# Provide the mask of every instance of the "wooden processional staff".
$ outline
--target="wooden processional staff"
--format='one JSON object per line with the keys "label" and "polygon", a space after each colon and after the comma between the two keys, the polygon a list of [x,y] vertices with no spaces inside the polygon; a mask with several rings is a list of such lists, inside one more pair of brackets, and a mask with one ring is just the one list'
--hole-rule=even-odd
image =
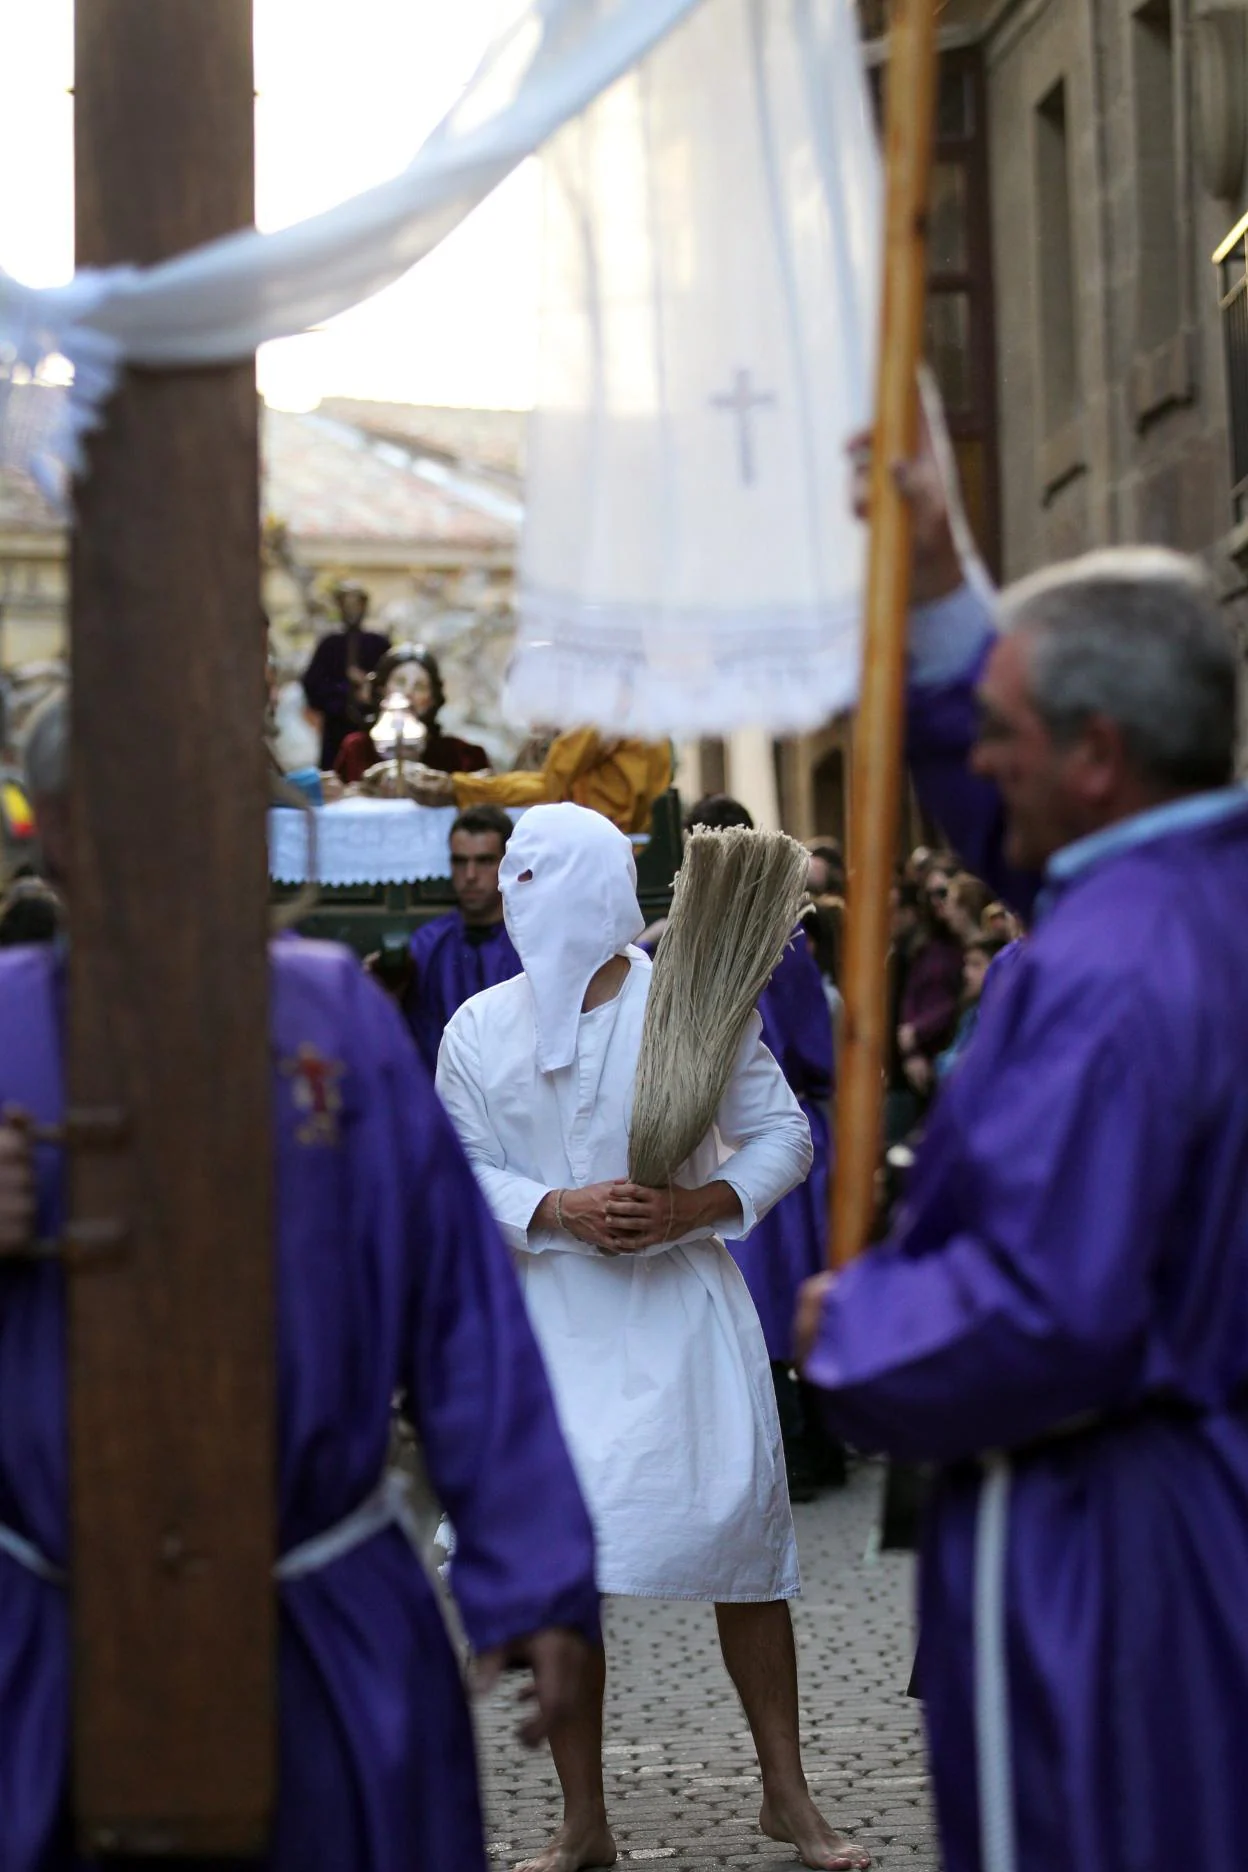
{"label": "wooden processional staff", "polygon": [[[271,1813],[275,1762],[274,1371],[265,755],[257,724],[263,701],[265,648],[260,602],[256,385],[251,362],[206,370],[128,371],[90,448],[90,472],[77,491],[72,573],[73,760],[68,1136],[72,1194],[67,1246],[73,1540],[74,1810],[85,1851],[238,1856],[264,1847]],[[77,264],[150,263],[253,222],[252,0],[75,0]]]}
{"label": "wooden processional staff", "polygon": [[907,609],[910,583],[910,514],[892,478],[892,465],[913,455],[917,434],[917,369],[921,354],[926,281],[926,234],[934,120],[937,0],[894,0],[890,22],[886,106],[886,204],[882,314],[870,491],[870,541],[861,696],[854,725],[851,770],[849,873],[844,976],[845,1018],[837,1084],[836,1171],[831,1200],[829,1259],[834,1269],[847,1265],[869,1242],[876,1205],[875,1189],[882,1130],[882,1085],[887,1035],[887,964],[891,892],[903,778],[903,719]]}

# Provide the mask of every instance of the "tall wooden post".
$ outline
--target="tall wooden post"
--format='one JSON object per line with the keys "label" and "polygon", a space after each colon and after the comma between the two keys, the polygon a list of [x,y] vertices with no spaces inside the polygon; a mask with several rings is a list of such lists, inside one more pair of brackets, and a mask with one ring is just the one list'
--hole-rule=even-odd
{"label": "tall wooden post", "polygon": [[910,575],[910,514],[892,479],[892,464],[913,454],[917,430],[917,366],[921,353],[926,277],[926,233],[936,80],[936,0],[895,0],[890,22],[887,97],[884,283],[871,488],[871,527],[862,688],[854,729],[851,771],[850,864],[844,967],[845,1018],[837,1090],[837,1159],[829,1237],[832,1266],[843,1266],[867,1244],[875,1208],[875,1179],[881,1140],[882,1085],[887,1043],[887,961],[891,890],[902,787],[906,620]]}
{"label": "tall wooden post", "polygon": [[[271,1807],[274,1751],[274,1409],[262,636],[258,594],[257,405],[251,363],[223,369],[128,375],[91,450],[90,474],[79,490],[73,557],[73,727],[70,1063],[72,1234],[70,1317],[76,1814],[83,1845],[106,1852],[243,1854],[264,1842]],[[76,0],[76,175],[78,264],[147,263],[253,220],[252,0]]]}

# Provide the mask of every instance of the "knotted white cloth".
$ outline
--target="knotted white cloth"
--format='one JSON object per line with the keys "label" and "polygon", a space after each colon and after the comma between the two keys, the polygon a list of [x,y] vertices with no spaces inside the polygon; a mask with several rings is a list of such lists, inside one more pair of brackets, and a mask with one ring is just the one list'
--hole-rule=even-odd
{"label": "knotted white cloth", "polygon": [[[303,332],[369,297],[399,278],[438,243],[519,164],[698,5],[698,0],[517,0],[466,90],[401,174],[321,214],[271,234],[243,230],[147,268],[119,267],[78,275],[69,288],[32,291],[0,271],[0,461],[26,468],[52,496],[79,465],[78,440],[94,424],[121,361],[153,367],[224,362],[249,357],[263,342]],[[54,356],[68,360],[75,373],[67,408],[52,432],[31,411],[63,401],[39,396],[29,385]]]}
{"label": "knotted white cloth", "polygon": [[[265,341],[302,332],[389,285],[439,243],[524,157],[541,148],[547,176],[543,361],[531,441],[518,648],[509,685],[509,710],[518,721],[602,726],[616,734],[692,736],[763,724],[775,733],[812,727],[854,700],[859,676],[862,537],[847,511],[844,440],[868,419],[879,268],[880,179],[852,0],[518,0],[467,89],[402,174],[327,212],[270,235],[244,230],[154,266],[83,274],[64,290],[33,293],[0,272],[0,461],[27,468],[53,497],[81,463],[81,443],[124,361],[158,367],[244,359]],[[74,367],[69,399],[41,396],[36,382],[58,356]]]}

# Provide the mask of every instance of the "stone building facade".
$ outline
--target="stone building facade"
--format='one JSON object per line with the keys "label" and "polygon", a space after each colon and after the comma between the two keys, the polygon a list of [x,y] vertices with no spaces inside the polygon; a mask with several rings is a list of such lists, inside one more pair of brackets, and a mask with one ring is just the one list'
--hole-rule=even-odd
{"label": "stone building facade", "polygon": [[[464,411],[336,401],[309,415],[263,410],[261,426],[264,507],[262,589],[278,664],[287,675],[304,668],[320,632],[335,625],[329,593],[338,577],[361,579],[370,593],[373,618],[396,639],[418,637],[438,652],[447,694],[446,724],[453,731],[467,731],[500,761],[510,759],[523,737],[502,724],[497,703],[511,642],[515,555],[521,514],[524,418],[516,412]],[[61,520],[27,478],[0,468],[0,671],[60,660],[66,654],[69,605],[69,545]]]}
{"label": "stone building facade", "polygon": [[994,259],[1004,574],[1012,577],[1048,559],[1110,542],[1142,540],[1213,554],[1234,543],[1227,377],[1217,275],[1209,258],[1244,208],[1243,127],[1237,158],[1230,153],[1213,69],[1243,36],[1223,30],[1226,14],[1199,16],[1187,0],[1010,0],[985,23],[982,50],[986,68]]}
{"label": "stone building facade", "polygon": [[[942,61],[928,322],[929,354],[944,388],[976,532],[995,576],[1011,580],[1054,558],[1106,544],[1137,541],[1170,545],[1206,557],[1242,630],[1248,621],[1248,243],[1241,223],[1248,205],[1248,8],[1165,0],[951,0],[942,15]],[[840,830],[834,816],[844,801],[843,734],[832,730],[776,749],[784,820],[800,836]],[[868,59],[882,74],[887,64],[882,8],[867,0]],[[1239,300],[1224,311],[1220,300],[1239,280]],[[1220,269],[1211,258],[1240,229]]]}

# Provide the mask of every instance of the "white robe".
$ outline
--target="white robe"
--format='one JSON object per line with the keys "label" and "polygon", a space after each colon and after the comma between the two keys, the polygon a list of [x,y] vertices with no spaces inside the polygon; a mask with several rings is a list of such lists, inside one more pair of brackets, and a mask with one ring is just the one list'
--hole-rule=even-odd
{"label": "white robe", "polygon": [[[719,1236],[704,1230],[634,1256],[610,1257],[565,1235],[529,1231],[529,1221],[545,1193],[626,1176],[628,1128],[650,970],[649,959],[630,948],[630,972],[616,999],[580,1017],[575,1060],[562,1070],[542,1074],[536,1066],[533,1006],[527,979],[519,976],[468,1000],[445,1029],[436,1083],[514,1255],[566,1436],[596,1528],[599,1588],[605,1593],[726,1601],[761,1601],[797,1595],[799,1574],[773,1387],[762,1331],[743,1279]],[[769,1051],[753,1016],[715,1125],[677,1179],[690,1187],[724,1179],[740,1197],[743,1222],[722,1232],[740,1236],[808,1173],[812,1155],[808,1124]]]}

